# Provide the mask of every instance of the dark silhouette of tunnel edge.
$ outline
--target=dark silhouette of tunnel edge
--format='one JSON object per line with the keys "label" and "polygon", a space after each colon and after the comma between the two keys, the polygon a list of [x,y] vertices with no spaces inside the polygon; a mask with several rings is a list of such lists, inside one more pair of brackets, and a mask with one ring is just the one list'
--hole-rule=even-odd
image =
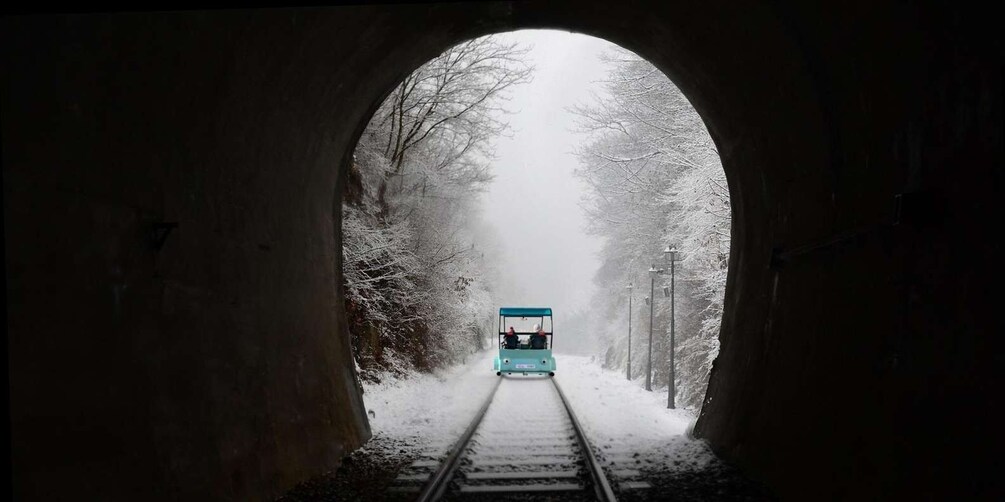
{"label": "dark silhouette of tunnel edge", "polygon": [[230,11],[11,17],[3,18],[3,157],[13,482],[18,500],[58,497],[262,499],[329,470],[369,436],[340,306],[340,198],[345,167],[369,115],[402,77],[443,49],[470,37],[522,28],[566,28],[608,40],[644,56],[670,77],[703,116],[721,155],[733,202],[733,238],[720,352],[695,432],[725,458],[788,499],[817,494],[838,498],[999,494],[1002,482],[990,471],[998,438],[1002,320],[993,315],[1001,245],[987,239],[988,223],[1001,215],[1002,173],[1000,41],[986,12],[938,6],[869,5],[825,8],[793,3],[651,4],[631,2],[514,2]]}

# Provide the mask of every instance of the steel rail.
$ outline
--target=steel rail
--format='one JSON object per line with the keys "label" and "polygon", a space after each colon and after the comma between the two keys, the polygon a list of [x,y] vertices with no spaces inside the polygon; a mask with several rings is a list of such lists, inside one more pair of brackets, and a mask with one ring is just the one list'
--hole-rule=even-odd
{"label": "steel rail", "polygon": [[492,389],[474,418],[457,442],[453,445],[447,458],[430,478],[416,500],[420,502],[427,502],[437,500],[442,497],[457,468],[467,446],[485,415],[503,378],[498,378]]}
{"label": "steel rail", "polygon": [[556,379],[551,379],[570,418],[576,433],[577,440],[579,441],[582,452],[587,461],[586,463],[592,479],[597,499],[604,502],[616,502],[617,499],[608,480],[594,454],[591,446],[580,423],[577,418],[570,404],[558,383]]}

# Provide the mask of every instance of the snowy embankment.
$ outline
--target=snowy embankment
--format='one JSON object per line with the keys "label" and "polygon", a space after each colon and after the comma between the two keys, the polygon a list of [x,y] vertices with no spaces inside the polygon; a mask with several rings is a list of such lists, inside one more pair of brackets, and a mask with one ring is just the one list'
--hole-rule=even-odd
{"label": "snowy embankment", "polygon": [[379,384],[363,384],[363,399],[369,417],[373,438],[364,448],[394,449],[390,453],[408,456],[417,454],[431,445],[451,444],[465,429],[499,377],[491,370],[493,354],[487,352],[475,355],[467,364],[429,374],[417,374],[405,379],[386,380]]}
{"label": "snowy embankment", "polygon": [[628,382],[623,373],[602,369],[598,362],[582,356],[558,355],[559,364],[556,378],[570,401],[592,444],[600,454],[601,460],[613,465],[636,464],[647,464],[662,471],[701,469],[718,460],[704,442],[688,438],[685,433],[696,417],[693,412],[681,409],[667,410],[667,390],[646,392],[638,380]]}
{"label": "snowy embankment", "polygon": [[[716,459],[704,442],[686,438],[685,432],[695,416],[690,411],[666,409],[666,392],[647,392],[636,382],[628,382],[622,374],[602,369],[599,364],[587,357],[556,354],[559,366],[555,376],[570,401],[592,444],[607,464],[644,463],[663,471],[701,469]],[[380,449],[383,454],[411,456],[431,447],[446,449],[461,434],[488,394],[498,377],[492,369],[493,351],[475,356],[468,364],[431,374],[418,375],[411,378],[364,385],[364,398],[374,437],[366,449]]]}

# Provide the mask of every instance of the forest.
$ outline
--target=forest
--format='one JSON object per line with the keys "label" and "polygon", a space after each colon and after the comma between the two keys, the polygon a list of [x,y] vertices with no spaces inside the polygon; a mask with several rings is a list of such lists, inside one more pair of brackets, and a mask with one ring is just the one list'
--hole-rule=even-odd
{"label": "forest", "polygon": [[[363,381],[378,381],[386,375],[402,376],[456,364],[493,344],[500,260],[495,250],[500,239],[484,224],[477,210],[478,199],[493,178],[493,140],[508,133],[507,92],[533,79],[526,46],[489,35],[457,45],[412,72],[388,95],[369,122],[356,147],[343,205],[343,243],[345,300],[358,372]],[[717,353],[730,240],[730,198],[718,153],[699,114],[666,76],[640,56],[623,49],[611,49],[601,60],[608,74],[593,99],[567,111],[576,115],[582,142],[575,153],[580,166],[576,174],[589,187],[581,199],[589,224],[584,230],[603,239],[591,305],[565,324],[590,330],[604,366],[624,370],[628,360],[628,316],[632,323],[632,379],[644,379],[652,308],[653,386],[666,388],[669,376],[671,304],[663,292],[670,284],[670,274],[650,275],[649,268],[668,269],[663,250],[671,246],[677,250],[674,270],[676,383],[679,407],[700,407],[711,366]]]}

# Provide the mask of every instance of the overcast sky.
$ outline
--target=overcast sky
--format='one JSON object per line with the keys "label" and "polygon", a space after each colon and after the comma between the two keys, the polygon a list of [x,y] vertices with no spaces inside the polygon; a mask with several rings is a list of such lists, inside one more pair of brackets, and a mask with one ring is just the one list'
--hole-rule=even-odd
{"label": "overcast sky", "polygon": [[500,300],[504,305],[549,306],[555,309],[556,323],[576,309],[585,306],[593,289],[592,278],[598,266],[599,238],[585,234],[585,217],[579,204],[585,186],[572,174],[578,163],[572,152],[582,138],[574,132],[575,118],[566,108],[589,101],[591,91],[600,92],[598,81],[605,77],[598,55],[613,45],[605,41],[583,35],[547,30],[523,30],[501,35],[534,46],[529,56],[536,69],[532,83],[514,87],[507,108],[518,113],[508,116],[513,136],[496,140],[495,180],[482,200],[484,216],[497,230],[504,242],[502,271],[510,271],[511,284],[503,284]]}

